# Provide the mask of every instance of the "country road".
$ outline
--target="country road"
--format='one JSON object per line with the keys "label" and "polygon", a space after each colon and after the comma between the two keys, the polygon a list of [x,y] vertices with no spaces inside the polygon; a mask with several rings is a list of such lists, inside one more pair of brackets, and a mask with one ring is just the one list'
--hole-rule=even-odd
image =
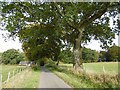
{"label": "country road", "polygon": [[72,90],[72,88],[68,85],[61,79],[50,71],[46,68],[45,67],[41,67],[40,77],[40,81],[39,88],[69,88],[69,90]]}

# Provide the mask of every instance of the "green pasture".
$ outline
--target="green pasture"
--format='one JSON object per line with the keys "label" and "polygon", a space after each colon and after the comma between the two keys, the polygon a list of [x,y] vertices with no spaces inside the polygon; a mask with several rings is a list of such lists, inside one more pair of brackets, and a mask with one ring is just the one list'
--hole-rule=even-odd
{"label": "green pasture", "polygon": [[13,76],[13,72],[14,70],[14,75],[19,72],[19,71],[21,68],[25,68],[25,66],[21,66],[13,65],[3,65],[1,66],[2,72],[2,82],[6,81],[8,76],[9,71],[11,73],[10,76],[11,78]]}
{"label": "green pasture", "polygon": [[[99,62],[97,63],[83,63],[83,66],[86,71],[86,72],[90,73],[103,74],[103,73],[113,75],[118,74],[118,65],[119,67],[118,62]],[[67,68],[71,68],[74,66],[71,64],[60,64],[60,66],[67,67]]]}
{"label": "green pasture", "polygon": [[40,72],[39,71],[35,71],[30,68],[25,69],[24,71],[17,74],[13,77],[5,84],[2,85],[3,88],[38,88],[39,84]]}

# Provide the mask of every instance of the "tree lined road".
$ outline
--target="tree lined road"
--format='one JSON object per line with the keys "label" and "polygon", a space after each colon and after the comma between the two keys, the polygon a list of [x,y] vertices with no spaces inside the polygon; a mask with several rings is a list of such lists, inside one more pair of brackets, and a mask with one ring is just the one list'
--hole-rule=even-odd
{"label": "tree lined road", "polygon": [[[55,75],[56,75],[51,72],[47,68],[44,67],[41,67],[41,75],[40,75],[40,85],[39,85],[39,88],[71,88],[69,85],[66,84],[65,82]],[[69,90],[70,90],[70,89]],[[71,90],[72,90],[72,89]]]}

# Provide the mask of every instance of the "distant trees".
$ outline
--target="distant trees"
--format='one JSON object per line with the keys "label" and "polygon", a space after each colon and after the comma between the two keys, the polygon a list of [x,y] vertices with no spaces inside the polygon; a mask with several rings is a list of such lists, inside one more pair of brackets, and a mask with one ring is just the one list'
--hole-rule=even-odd
{"label": "distant trees", "polygon": [[107,59],[107,52],[105,51],[100,51],[99,60],[98,59],[99,62],[104,61],[108,60]]}
{"label": "distant trees", "polygon": [[5,64],[17,64],[21,61],[24,60],[24,56],[17,50],[14,49],[10,49],[4,52],[3,53],[1,57],[2,63]]}
{"label": "distant trees", "polygon": [[111,46],[110,49],[109,47],[107,51],[101,51],[100,53],[100,57],[102,61],[119,61],[120,59],[120,52],[119,54],[120,50],[120,47],[119,47],[115,45]]}
{"label": "distant trees", "polygon": [[[91,50],[90,48],[86,48],[84,47],[82,51],[82,55],[83,57],[82,58],[84,63],[88,62],[86,63],[91,62],[104,62],[115,61],[119,61],[120,59],[120,47],[119,47],[115,45],[112,46],[107,49],[109,50],[97,52],[96,50]],[[68,50],[64,50],[60,52],[59,59],[61,62],[68,63],[73,63],[74,56],[72,51]]]}
{"label": "distant trees", "polygon": [[73,52],[69,50],[64,50],[60,52],[59,59],[61,62],[68,63],[73,63]]}
{"label": "distant trees", "polygon": [[120,52],[119,54],[120,50],[120,47],[119,47],[115,45],[111,47],[110,47],[107,52],[107,57],[108,55],[107,60],[110,61],[116,61],[120,60]]}
{"label": "distant trees", "polygon": [[83,61],[86,62],[96,62],[97,61],[99,57],[99,53],[97,51],[89,49],[90,48],[83,48],[82,57],[83,55]]}
{"label": "distant trees", "polygon": [[[97,62],[99,57],[99,52],[95,51],[96,50],[92,50],[88,48],[86,48],[84,47],[82,51],[82,54],[83,58],[82,56],[83,62]],[[61,52],[59,56],[59,60],[65,63],[73,63],[73,61],[74,57],[73,52],[68,49],[69,50],[65,50],[61,51]]]}

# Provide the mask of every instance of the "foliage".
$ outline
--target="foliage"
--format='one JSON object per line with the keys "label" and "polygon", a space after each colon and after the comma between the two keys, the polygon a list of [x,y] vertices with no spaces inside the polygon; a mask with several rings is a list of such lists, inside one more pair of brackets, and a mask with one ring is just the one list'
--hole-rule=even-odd
{"label": "foliage", "polygon": [[1,59],[2,59],[2,63],[7,64],[19,64],[19,62],[24,60],[24,58],[20,52],[14,49],[10,49],[4,52],[3,53]]}
{"label": "foliage", "polygon": [[0,53],[0,57],[2,55],[1,51]]}
{"label": "foliage", "polygon": [[119,61],[120,59],[120,52],[119,54],[120,50],[120,47],[115,45],[113,46],[109,48],[108,47],[107,56],[107,61]]}
{"label": "foliage", "polygon": [[[99,53],[97,51],[89,49],[90,48],[86,48],[84,47],[82,51],[82,56],[83,62],[97,62],[99,57]],[[67,50],[63,50],[60,52],[59,59],[61,62],[68,63],[73,63],[73,58],[74,60],[73,53],[73,52],[68,49]]]}
{"label": "foliage", "polygon": [[99,60],[97,61],[106,61],[107,59],[107,52],[105,51],[100,51]]}
{"label": "foliage", "polygon": [[60,52],[59,59],[61,62],[68,63],[73,63],[73,52],[69,50],[64,50]]}
{"label": "foliage", "polygon": [[89,49],[90,48],[83,48],[82,54],[83,58],[83,61],[86,62],[94,62],[98,61],[99,55],[99,53],[97,51]]}
{"label": "foliage", "polygon": [[115,45],[112,46],[107,49],[107,51],[100,51],[100,55],[99,58],[103,61],[119,61],[120,55],[119,51],[120,53],[120,47]]}
{"label": "foliage", "polygon": [[33,60],[38,61],[36,60],[41,60],[41,58],[51,58],[55,61],[57,61],[57,60],[60,50],[61,41],[59,39],[59,35],[57,35],[57,32],[49,25],[44,25],[40,24],[42,25],[35,25],[28,27],[26,27],[26,29],[21,30],[18,35],[19,35],[20,39],[23,43],[23,45],[22,46],[25,53],[29,60]]}
{"label": "foliage", "polygon": [[[9,32],[11,32],[11,34],[12,36],[18,34],[21,30],[25,29],[27,25],[32,24],[34,25],[39,24],[49,25],[53,27],[54,31],[56,30],[62,38],[59,39],[61,39],[65,42],[72,44],[74,49],[74,58],[75,66],[78,67],[82,65],[82,51],[81,46],[83,42],[84,44],[90,41],[92,38],[96,40],[100,40],[102,43],[101,47],[107,48],[109,44],[113,43],[112,42],[112,39],[115,38],[115,33],[118,33],[119,31],[118,27],[114,25],[118,25],[117,19],[116,21],[114,18],[118,13],[118,7],[119,3],[110,2],[102,3],[104,2],[97,3],[99,2],[83,2],[85,3],[71,2],[66,3],[62,2],[50,2],[52,3],[42,2],[38,3],[34,2],[11,2],[9,3],[3,3],[2,6],[2,18],[4,23],[7,23],[6,27]],[[39,57],[38,53],[36,50],[32,52],[31,47],[29,52],[29,50],[26,51],[33,54],[32,56]],[[114,24],[112,28],[109,27],[110,18],[112,18]],[[44,44],[42,48],[36,47],[36,48],[42,49],[42,52],[45,52],[43,51],[47,49],[46,48]],[[31,29],[31,30],[38,34],[42,32],[35,30],[37,31]],[[52,29],[47,28],[47,31],[49,31]],[[54,43],[51,42],[53,46],[54,46]],[[54,49],[52,52],[56,52]],[[79,62],[76,61],[79,59]],[[55,57],[58,56],[57,54]],[[48,46],[50,45],[49,43]],[[50,54],[51,56],[51,51]]]}
{"label": "foliage", "polygon": [[33,65],[32,68],[34,71],[39,71],[40,70],[40,66],[38,65]]}

